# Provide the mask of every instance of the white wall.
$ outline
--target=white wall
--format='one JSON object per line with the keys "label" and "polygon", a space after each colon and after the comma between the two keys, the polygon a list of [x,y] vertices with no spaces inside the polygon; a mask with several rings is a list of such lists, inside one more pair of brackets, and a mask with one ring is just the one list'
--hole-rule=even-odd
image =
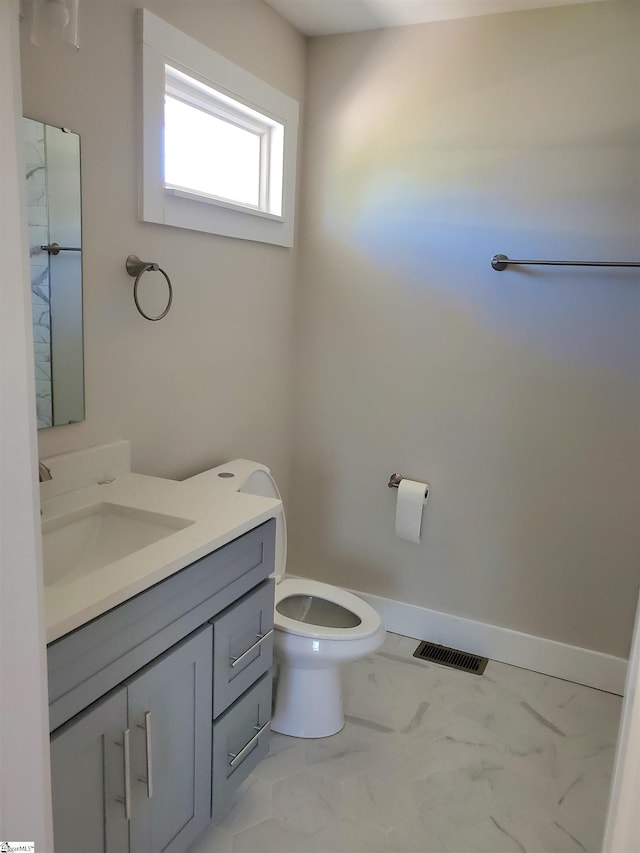
{"label": "white wall", "polygon": [[[496,274],[489,261],[497,251],[515,257],[640,259],[640,6],[625,0],[314,39],[310,42],[307,98],[302,276],[297,311],[297,383],[293,499],[289,506],[291,571],[403,601],[626,658],[639,581],[637,512],[640,496],[640,284],[637,270],[526,269]],[[394,493],[385,485],[394,471],[433,485],[419,546],[394,537]]]}
{"label": "white wall", "polygon": [[[69,128],[81,135],[83,211],[86,422],[39,433],[40,453],[45,457],[120,438],[131,439],[134,471],[180,478],[236,456],[254,457],[272,466],[286,492],[291,419],[290,389],[292,310],[297,251],[138,222],[137,213],[137,60],[134,0],[80,3],[80,51],[33,47],[23,32],[22,63],[25,115]],[[305,39],[261,0],[236,0],[232,3],[163,2],[152,0],[145,7],[298,100],[303,96]],[[125,258],[132,253],[158,262],[173,279],[174,301],[170,314],[157,324],[146,321],[136,311],[132,296],[133,281],[124,270]]]}
{"label": "white wall", "polygon": [[18,41],[18,1],[0,3],[0,838],[33,840],[38,851],[52,851],[46,677],[44,660],[43,593],[40,546],[36,531],[39,525],[35,436],[35,389],[26,221],[26,206],[23,164],[19,162],[20,114],[20,91]]}

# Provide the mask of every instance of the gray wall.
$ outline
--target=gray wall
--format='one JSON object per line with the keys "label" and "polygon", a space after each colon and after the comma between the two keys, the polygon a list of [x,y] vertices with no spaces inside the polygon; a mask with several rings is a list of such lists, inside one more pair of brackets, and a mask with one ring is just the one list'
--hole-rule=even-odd
{"label": "gray wall", "polygon": [[[640,6],[622,1],[542,10],[311,40],[308,65],[302,274],[296,314],[297,357],[295,446],[290,513],[290,570],[357,589],[596,650],[627,656],[638,586],[638,529],[640,438],[640,282],[637,271],[534,269],[497,273],[490,269],[490,256],[640,259]],[[432,482],[432,495],[425,511],[422,541],[418,546],[394,537],[394,494],[385,484],[393,471]]]}
{"label": "gray wall", "polygon": [[[80,3],[80,50],[32,46],[23,32],[22,66],[25,115],[53,124],[64,125],[82,135],[86,421],[82,424],[40,432],[40,456],[73,450],[122,437],[132,441],[134,471],[181,477],[239,455],[258,458],[273,467],[286,494],[289,464],[292,313],[297,251],[142,223],[137,218],[137,183],[138,103],[134,0]],[[305,39],[261,0],[236,0],[232,3],[162,2],[151,0],[146,7],[294,98],[301,99],[304,91]],[[157,261],[172,277],[175,301],[168,317],[156,324],[143,320],[134,308],[131,280],[123,268],[129,253]]]}

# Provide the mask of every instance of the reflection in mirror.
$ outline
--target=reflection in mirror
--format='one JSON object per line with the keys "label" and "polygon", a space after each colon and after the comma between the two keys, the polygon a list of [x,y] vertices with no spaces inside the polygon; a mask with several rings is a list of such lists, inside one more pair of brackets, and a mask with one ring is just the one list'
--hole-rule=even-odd
{"label": "reflection in mirror", "polygon": [[38,428],[73,423],[84,420],[84,379],[83,356],[80,163],[80,136],[65,130],[24,118],[23,149],[27,183],[27,207],[31,271],[32,308],[36,382],[36,397]]}

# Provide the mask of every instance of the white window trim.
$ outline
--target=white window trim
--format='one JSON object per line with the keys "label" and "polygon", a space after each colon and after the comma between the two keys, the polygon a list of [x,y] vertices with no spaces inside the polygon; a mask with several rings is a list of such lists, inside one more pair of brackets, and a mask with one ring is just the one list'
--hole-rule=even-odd
{"label": "white window trim", "polygon": [[[142,50],[142,167],[140,193],[140,218],[145,221],[289,247],[293,246],[298,122],[299,106],[296,101],[146,10],[141,10]],[[163,142],[165,79],[165,64],[189,75],[283,125],[284,129],[283,149],[282,212],[280,216],[208,195],[173,187],[165,187]]]}

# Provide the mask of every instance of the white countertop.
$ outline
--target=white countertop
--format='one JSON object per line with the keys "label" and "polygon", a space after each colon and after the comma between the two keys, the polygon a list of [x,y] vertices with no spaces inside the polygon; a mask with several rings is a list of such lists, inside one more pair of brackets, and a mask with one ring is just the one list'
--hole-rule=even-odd
{"label": "white countertop", "polygon": [[226,480],[203,476],[180,482],[136,474],[126,473],[108,483],[92,485],[42,500],[41,506],[43,522],[101,502],[110,502],[129,507],[181,518],[194,523],[97,570],[66,582],[45,586],[45,615],[47,644],[57,639],[162,580],[269,519],[278,517],[281,507],[279,500],[236,492]]}

